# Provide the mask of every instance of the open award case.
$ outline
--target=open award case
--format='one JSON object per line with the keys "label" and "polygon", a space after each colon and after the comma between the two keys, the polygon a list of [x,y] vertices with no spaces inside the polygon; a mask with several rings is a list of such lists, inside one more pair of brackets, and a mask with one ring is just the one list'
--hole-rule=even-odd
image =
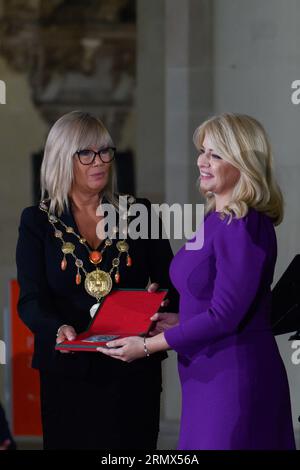
{"label": "open award case", "polygon": [[66,340],[56,345],[55,350],[84,351],[96,352],[97,347],[105,345],[108,341],[119,338],[130,336],[146,336],[149,332],[152,326],[152,322],[150,319],[158,310],[168,291],[161,289],[155,292],[149,292],[143,289],[138,289],[134,290],[128,289],[115,289],[110,294],[103,298],[87,330],[77,336],[75,340],[71,341]]}

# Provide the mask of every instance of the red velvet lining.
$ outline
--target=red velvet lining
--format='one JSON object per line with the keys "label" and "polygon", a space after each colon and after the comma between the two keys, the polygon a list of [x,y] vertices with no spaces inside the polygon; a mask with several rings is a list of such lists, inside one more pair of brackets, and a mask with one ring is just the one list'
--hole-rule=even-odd
{"label": "red velvet lining", "polygon": [[150,319],[157,311],[167,292],[166,290],[162,290],[152,293],[145,290],[128,290],[116,289],[104,298],[89,327],[86,331],[78,335],[75,341],[65,341],[56,345],[56,350],[85,351],[91,351],[95,352],[97,347],[105,345],[107,341],[85,342],[84,340],[89,337],[95,335],[115,335],[121,337],[147,335],[152,326],[152,322]]}

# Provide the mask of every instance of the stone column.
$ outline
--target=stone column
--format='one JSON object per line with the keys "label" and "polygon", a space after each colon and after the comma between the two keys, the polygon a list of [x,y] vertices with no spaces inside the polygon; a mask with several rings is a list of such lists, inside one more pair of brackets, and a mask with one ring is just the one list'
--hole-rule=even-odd
{"label": "stone column", "polygon": [[[138,82],[137,105],[137,145],[138,191],[142,194],[147,194],[159,202],[180,203],[201,202],[196,186],[198,171],[196,165],[196,151],[192,142],[193,132],[203,119],[212,113],[212,93],[213,89],[212,70],[212,2],[208,0],[156,0],[149,2],[145,0],[138,0]],[[175,352],[169,352],[169,358],[164,364],[164,387],[162,403],[162,420],[161,429],[164,439],[163,445],[176,445],[181,404],[180,389],[177,368],[177,360]],[[172,241],[174,252],[182,245],[183,240]]]}

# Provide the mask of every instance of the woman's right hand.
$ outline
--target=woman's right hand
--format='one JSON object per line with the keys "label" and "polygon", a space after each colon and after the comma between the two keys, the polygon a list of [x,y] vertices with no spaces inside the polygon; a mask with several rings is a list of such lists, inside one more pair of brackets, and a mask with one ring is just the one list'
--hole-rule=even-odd
{"label": "woman's right hand", "polygon": [[[68,325],[62,325],[58,330],[56,342],[56,344],[60,343],[66,340],[72,341],[73,339],[74,341],[77,335],[75,330],[72,326]],[[65,353],[70,353],[70,351],[66,350],[65,351],[61,350],[60,352]]]}
{"label": "woman's right hand", "polygon": [[179,323],[179,318],[177,313],[165,312],[167,313],[162,313],[156,312],[151,318],[152,321],[156,323],[154,327],[149,333],[150,336],[154,336],[159,334],[166,330],[175,326]]}

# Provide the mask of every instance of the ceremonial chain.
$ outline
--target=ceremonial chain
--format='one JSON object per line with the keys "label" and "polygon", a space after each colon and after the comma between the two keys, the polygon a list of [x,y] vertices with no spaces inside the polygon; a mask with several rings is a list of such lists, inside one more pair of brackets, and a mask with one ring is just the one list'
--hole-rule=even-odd
{"label": "ceremonial chain", "polygon": [[[39,205],[39,209],[47,213],[48,219],[54,230],[54,236],[60,240],[62,244],[61,249],[63,256],[61,263],[61,268],[64,272],[67,267],[67,260],[66,255],[71,255],[75,261],[75,265],[77,269],[77,273],[75,279],[77,285],[81,285],[82,277],[80,271],[84,274],[85,278],[84,285],[86,292],[97,299],[97,304],[93,305],[91,309],[91,315],[93,316],[99,305],[100,299],[108,295],[112,288],[112,275],[116,284],[120,283],[120,275],[119,268],[122,254],[126,254],[126,267],[132,266],[132,259],[129,253],[129,245],[126,239],[119,240],[116,244],[119,253],[117,257],[113,258],[111,268],[108,272],[99,269],[98,265],[102,262],[104,252],[108,250],[113,244],[112,240],[109,237],[105,239],[104,245],[100,251],[90,249],[85,239],[75,232],[74,228],[66,225],[63,221],[53,214],[51,214],[47,205],[47,200],[42,200]],[[71,234],[78,239],[79,243],[85,246],[89,254],[89,261],[97,268],[90,272],[84,268],[82,260],[75,255],[75,244],[65,241],[63,231],[57,228],[57,223],[64,229],[66,233]],[[131,195],[128,199],[129,206],[136,201]],[[113,231],[115,235],[118,230],[116,226]],[[115,269],[115,275],[112,274]]]}

